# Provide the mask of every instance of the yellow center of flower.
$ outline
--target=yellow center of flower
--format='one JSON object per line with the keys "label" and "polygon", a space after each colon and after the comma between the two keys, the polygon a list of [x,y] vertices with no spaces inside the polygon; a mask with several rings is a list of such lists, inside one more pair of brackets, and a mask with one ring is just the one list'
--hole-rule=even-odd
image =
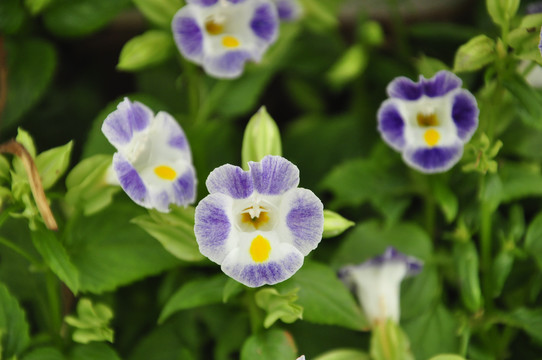
{"label": "yellow center of flower", "polygon": [[269,215],[265,212],[260,212],[259,216],[254,218],[248,213],[242,213],[241,216],[241,221],[244,223],[251,224],[256,229],[257,229],[261,226],[266,224],[269,220]]}
{"label": "yellow center of flower", "polygon": [[177,175],[175,171],[175,170],[168,166],[164,165],[161,165],[154,168],[154,171],[157,176],[162,179],[171,181],[175,179]]}
{"label": "yellow center of flower", "polygon": [[239,40],[237,38],[227,35],[229,36],[225,36],[222,38],[222,42],[223,46],[230,48],[235,48],[239,46],[240,44]]}
{"label": "yellow center of flower", "polygon": [[433,129],[430,129],[426,131],[424,135],[424,140],[426,141],[427,145],[431,147],[435,146],[438,142],[440,138],[440,135],[437,130]]}
{"label": "yellow center of flower", "polygon": [[270,252],[271,250],[271,246],[268,240],[259,234],[258,236],[253,239],[249,251],[252,258],[254,262],[260,263],[266,261],[269,257]]}
{"label": "yellow center of flower", "polygon": [[433,114],[428,114],[418,113],[417,116],[417,121],[419,126],[424,127],[437,126],[438,124],[438,119],[436,115],[437,114],[431,113]]}
{"label": "yellow center of flower", "polygon": [[205,28],[208,33],[212,35],[217,35],[222,34],[224,30],[224,26],[222,24],[218,23],[211,19],[212,20],[208,20],[205,24]]}

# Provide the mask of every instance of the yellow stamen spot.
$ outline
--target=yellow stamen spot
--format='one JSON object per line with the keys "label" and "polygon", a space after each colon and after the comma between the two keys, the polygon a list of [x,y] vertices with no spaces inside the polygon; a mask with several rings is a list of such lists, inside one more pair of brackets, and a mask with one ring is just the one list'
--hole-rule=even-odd
{"label": "yellow stamen spot", "polygon": [[223,46],[230,48],[235,48],[239,46],[240,44],[239,40],[236,38],[232,36],[225,36],[222,38],[222,42]]}
{"label": "yellow stamen spot", "polygon": [[255,229],[257,229],[261,226],[265,224],[269,221],[269,217],[267,213],[265,212],[260,212],[260,213],[259,217],[252,218],[249,213],[242,213],[241,216],[241,221],[245,223],[247,223],[253,225]]}
{"label": "yellow stamen spot", "polygon": [[270,252],[271,250],[271,246],[268,240],[259,234],[258,236],[253,239],[249,251],[252,258],[255,262],[260,263],[266,261],[269,257]]}
{"label": "yellow stamen spot", "polygon": [[419,126],[424,127],[437,126],[438,124],[438,119],[436,115],[437,114],[428,114],[418,113],[417,116],[417,121]]}
{"label": "yellow stamen spot", "polygon": [[224,30],[224,26],[223,25],[212,20],[208,20],[205,24],[205,28],[208,33],[212,35],[217,35],[222,34]]}
{"label": "yellow stamen spot", "polygon": [[424,135],[424,138],[426,142],[430,147],[435,146],[438,142],[440,138],[440,135],[438,131],[434,129],[430,129],[426,131]]}
{"label": "yellow stamen spot", "polygon": [[177,175],[175,171],[175,170],[168,166],[164,165],[161,165],[154,168],[154,170],[155,174],[162,179],[171,181],[175,179]]}

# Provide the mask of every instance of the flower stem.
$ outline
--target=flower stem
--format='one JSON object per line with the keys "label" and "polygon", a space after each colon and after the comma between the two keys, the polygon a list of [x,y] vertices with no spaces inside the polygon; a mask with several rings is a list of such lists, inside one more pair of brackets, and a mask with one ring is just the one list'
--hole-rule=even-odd
{"label": "flower stem", "polygon": [[491,244],[492,232],[492,210],[488,201],[485,196],[486,184],[486,177],[482,176],[480,180],[480,240],[481,262],[481,267],[483,275],[482,282],[482,291],[484,295],[485,305],[486,309],[491,309],[492,305],[491,301],[492,297],[491,280],[491,272],[492,268],[491,259],[492,248]]}
{"label": "flower stem", "polygon": [[255,295],[256,293],[254,289],[250,289],[246,292],[246,296],[245,298],[248,309],[251,328],[252,333],[255,334],[259,332],[263,329],[263,314],[261,309],[257,305],[255,299]]}

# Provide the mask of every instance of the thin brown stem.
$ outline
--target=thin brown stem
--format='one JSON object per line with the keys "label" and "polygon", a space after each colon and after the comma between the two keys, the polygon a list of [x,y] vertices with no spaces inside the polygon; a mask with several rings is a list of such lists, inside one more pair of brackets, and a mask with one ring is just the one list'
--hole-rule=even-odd
{"label": "thin brown stem", "polygon": [[0,153],[10,153],[20,158],[22,162],[28,177],[31,190],[41,215],[48,229],[53,230],[58,230],[57,224],[47,201],[39,174],[38,170],[30,154],[23,145],[14,140],[10,140],[4,144],[0,144]]}

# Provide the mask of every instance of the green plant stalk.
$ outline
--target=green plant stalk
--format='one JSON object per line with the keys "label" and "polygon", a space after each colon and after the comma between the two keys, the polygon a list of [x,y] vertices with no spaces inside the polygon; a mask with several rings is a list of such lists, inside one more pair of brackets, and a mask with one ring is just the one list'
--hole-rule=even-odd
{"label": "green plant stalk", "polygon": [[256,291],[253,289],[247,289],[245,299],[248,310],[251,329],[252,333],[254,334],[258,333],[263,330],[264,315],[262,310],[258,307],[256,303],[255,298]]}
{"label": "green plant stalk", "polygon": [[61,314],[61,302],[60,295],[59,282],[55,275],[52,271],[48,270],[46,274],[46,283],[47,295],[49,304],[50,316],[50,326],[52,334],[54,338],[60,338],[60,332],[63,320]]}
{"label": "green plant stalk", "polygon": [[480,182],[480,244],[482,277],[482,292],[484,297],[485,306],[487,310],[492,310],[492,297],[491,280],[492,259],[491,255],[492,251],[492,246],[491,242],[492,238],[492,212],[487,201],[484,198],[486,176],[482,176]]}

